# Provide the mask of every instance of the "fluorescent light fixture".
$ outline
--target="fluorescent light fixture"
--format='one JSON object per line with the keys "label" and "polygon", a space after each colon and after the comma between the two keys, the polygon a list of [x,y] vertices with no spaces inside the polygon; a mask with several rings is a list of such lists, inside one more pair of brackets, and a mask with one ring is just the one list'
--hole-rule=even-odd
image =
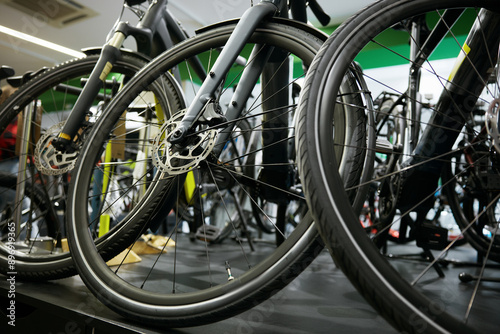
{"label": "fluorescent light fixture", "polygon": [[41,39],[0,25],[0,32],[38,45],[75,57],[82,57],[86,55],[81,52],[67,48],[63,46]]}

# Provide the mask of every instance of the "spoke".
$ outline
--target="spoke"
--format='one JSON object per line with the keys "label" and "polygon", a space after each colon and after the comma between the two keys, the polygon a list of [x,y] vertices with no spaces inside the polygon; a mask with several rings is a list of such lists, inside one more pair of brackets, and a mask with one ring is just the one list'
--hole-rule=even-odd
{"label": "spoke", "polygon": [[[486,263],[488,259],[492,249],[496,235],[498,230],[499,223],[497,220],[493,234],[489,243],[488,249],[485,255],[485,259],[483,261],[473,292],[465,314],[464,320],[466,324],[469,318],[470,313],[479,289],[479,286],[483,277],[484,272],[486,267]],[[489,203],[488,207],[490,207],[494,202],[495,204],[500,197],[500,193],[493,201]],[[485,207],[485,212],[487,209]],[[473,224],[469,225],[470,226]]]}
{"label": "spoke", "polygon": [[[229,219],[236,236],[236,239],[244,257],[247,264],[248,268],[251,268],[251,265],[249,261],[246,253],[243,247],[243,244],[237,232],[236,227],[227,207],[226,203],[221,193],[218,185],[213,173],[212,169],[210,168],[210,164],[207,164],[207,167],[210,173],[210,175],[219,195],[224,207],[224,209]],[[239,186],[243,189],[244,189],[242,185]],[[201,195],[200,197],[200,202],[201,200]],[[248,241],[251,243],[251,240]],[[240,218],[243,219],[245,218]]]}
{"label": "spoke", "polygon": [[[174,254],[174,268],[173,273],[174,271],[173,280],[172,293],[175,293],[175,276],[176,266],[177,244],[177,231],[179,227],[179,222],[180,222],[177,218],[177,213],[176,216],[176,222],[166,241],[159,252],[155,260],[148,271],[140,287],[142,289],[143,289],[148,279],[152,273],[156,266],[160,258],[166,250],[166,248],[170,240],[173,240],[174,240],[175,245]],[[172,239],[172,236],[175,232],[175,237],[176,238]],[[178,179],[177,180],[177,184],[179,184]],[[145,232],[146,231],[142,231],[141,234]],[[132,246],[130,249],[134,248]]]}
{"label": "spoke", "polygon": [[298,200],[304,200],[304,197],[286,190],[276,187],[253,178],[237,172],[231,170],[221,165],[216,165],[212,163],[209,163],[210,165],[217,166],[217,168],[222,168],[226,170],[245,193],[248,197],[250,201],[254,204],[261,214],[263,214],[266,218],[283,237],[285,237],[284,232],[279,229],[269,215],[263,210],[258,202],[258,199],[253,198],[253,197],[247,190],[244,185],[241,184],[238,180],[240,177],[248,179],[260,184],[267,186],[280,191],[285,195],[289,195],[293,197]]}
{"label": "spoke", "polygon": [[[448,30],[451,35],[457,44],[460,48],[461,52],[463,53],[477,75],[477,77],[486,88],[491,95],[492,93],[489,89],[487,84],[480,75],[478,70],[474,63],[470,58],[468,53],[459,42],[456,36],[452,31],[450,27],[448,27]],[[488,43],[484,35],[484,31],[483,26],[479,13],[476,8],[476,17],[477,21],[481,27],[480,29],[482,38],[483,38],[484,45],[488,45]],[[486,47],[489,63],[490,61],[490,66],[494,67],[494,63],[492,59],[491,55],[488,49]],[[442,19],[442,17],[438,10],[438,13],[441,17]]]}
{"label": "spoke", "polygon": [[[204,238],[203,242],[205,247],[205,253],[207,261],[207,266],[209,282],[208,282],[210,287],[214,286],[213,285],[213,282],[210,261],[210,253],[208,249],[208,240],[206,234],[206,229],[204,228],[206,225],[204,213],[204,208],[201,193],[200,185],[202,184],[198,185],[198,193],[199,205],[200,205],[199,209],[199,213],[201,216],[201,223],[203,228]],[[201,173],[199,169],[197,169],[199,180],[203,180],[202,179]],[[196,209],[194,213],[195,215],[196,218]],[[191,232],[196,233],[195,231],[191,231]],[[214,177],[214,181],[215,183],[215,179]],[[196,223],[196,219],[195,217],[195,221]]]}
{"label": "spoke", "polygon": [[[178,229],[180,221],[179,213],[178,213],[176,209],[175,216],[175,226],[174,230],[175,236],[174,243],[175,241],[174,256],[173,272],[172,287],[172,293],[176,292],[175,286],[176,282],[177,261],[178,239]],[[178,177],[176,181],[177,193],[178,194],[180,194],[180,181]],[[179,196],[176,196],[176,207],[179,208]]]}

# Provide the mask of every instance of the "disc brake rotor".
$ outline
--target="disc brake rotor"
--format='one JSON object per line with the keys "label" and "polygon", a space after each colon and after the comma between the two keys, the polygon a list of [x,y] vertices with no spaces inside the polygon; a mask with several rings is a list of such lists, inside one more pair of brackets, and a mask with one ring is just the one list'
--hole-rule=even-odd
{"label": "disc brake rotor", "polygon": [[182,174],[196,167],[202,161],[208,157],[216,143],[217,131],[213,129],[208,129],[204,131],[200,131],[189,136],[185,143],[181,144],[171,144],[168,140],[173,133],[178,129],[185,112],[181,111],[175,115],[163,124],[158,134],[153,141],[153,162],[155,166],[159,171],[164,173],[168,176]]}
{"label": "disc brake rotor", "polygon": [[78,155],[78,151],[69,153],[59,151],[51,145],[52,140],[56,138],[62,129],[65,122],[61,122],[56,124],[47,130],[39,139],[35,148],[34,155],[35,159],[34,160],[36,168],[44,174],[47,175],[58,175],[66,173],[70,171],[74,168]]}

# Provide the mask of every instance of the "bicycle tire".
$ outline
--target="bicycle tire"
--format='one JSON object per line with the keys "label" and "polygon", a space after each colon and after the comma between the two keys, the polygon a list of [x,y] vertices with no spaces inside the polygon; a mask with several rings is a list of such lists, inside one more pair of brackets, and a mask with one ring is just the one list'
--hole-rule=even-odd
{"label": "bicycle tire", "polygon": [[[165,282],[161,291],[153,286],[148,291],[146,274],[136,272],[144,281],[144,289],[134,286],[132,282],[125,282],[129,277],[119,276],[120,265],[113,273],[97,254],[98,250],[89,243],[87,228],[89,222],[81,218],[88,216],[86,199],[79,198],[77,194],[88,193],[92,173],[86,166],[93,165],[97,161],[108,138],[105,134],[114,126],[122,112],[158,75],[181,62],[207,51],[207,57],[199,56],[210,64],[214,63],[210,51],[219,50],[233,32],[234,24],[210,30],[178,45],[157,58],[132,79],[107,110],[104,121],[91,132],[89,142],[103,144],[85,145],[83,151],[83,159],[78,162],[71,187],[68,215],[71,251],[78,252],[74,259],[83,281],[99,300],[118,313],[133,320],[164,327],[178,327],[199,325],[220,320],[241,312],[272,296],[302,271],[317,255],[323,248],[309,214],[304,216],[301,223],[281,246],[275,249],[275,243],[267,255],[267,244],[259,244],[256,255],[249,252],[248,257],[256,256],[261,250],[266,257],[261,261],[237,264],[231,263],[235,279],[228,282],[227,269],[220,260],[210,271],[218,279],[214,283],[205,272],[205,263],[200,256],[200,263],[194,262],[189,266],[201,271],[195,276],[202,286],[192,286],[182,279],[192,275],[182,276],[172,283],[172,278],[162,275]],[[287,50],[308,64],[325,38],[322,34],[305,33],[297,23],[289,24],[287,20],[275,20],[262,24],[248,42],[268,44]],[[144,213],[158,200],[151,194],[151,201],[146,201],[129,215],[140,218],[133,222],[133,217],[117,225],[116,233],[121,234],[133,241],[138,236],[125,236],[138,225],[142,226],[147,217]],[[179,245],[183,236],[176,233],[181,228],[177,224],[172,231],[175,238],[175,247],[164,255],[159,254],[157,262],[167,261],[169,252],[183,254]],[[243,180],[248,180],[243,173],[245,166],[235,165],[236,157],[232,162],[222,161],[222,165],[227,164],[227,171],[239,170],[241,179],[235,180],[244,189]],[[188,250],[197,252],[210,246],[210,257],[216,257],[218,244],[210,245],[188,242]],[[181,176],[175,176],[169,184],[175,194],[176,184]],[[229,249],[222,256],[238,259]],[[159,271],[175,267],[173,263]],[[175,207],[175,198],[168,204]],[[169,192],[166,185],[160,190]],[[234,247],[241,248],[235,241]],[[241,247],[246,247],[246,240]],[[141,269],[132,265],[135,270]]]}
{"label": "bicycle tire", "polygon": [[[15,247],[15,271],[19,279],[34,281],[57,279],[75,275],[76,271],[68,251],[63,251],[60,239],[65,237],[64,221],[61,212],[65,207],[65,193],[64,184],[69,184],[68,173],[56,176],[46,176],[34,166],[31,154],[28,163],[29,173],[27,184],[37,185],[37,192],[44,192],[47,220],[42,219],[38,224],[42,225],[39,231],[49,231],[44,225],[51,224],[57,224],[49,228],[57,235],[36,235],[37,238],[45,237],[54,240],[54,248],[48,252],[36,254],[34,247],[23,247],[18,239]],[[2,104],[0,111],[0,133],[4,133],[11,122],[15,123],[18,116],[25,106],[40,98],[43,102],[40,115],[42,120],[34,120],[32,124],[40,128],[40,136],[42,136],[50,123],[55,124],[62,122],[64,115],[51,111],[66,110],[76,99],[76,93],[67,94],[69,86],[81,89],[80,80],[90,75],[100,55],[90,55],[86,57],[71,60],[44,71],[24,84]],[[123,77],[131,77],[146,64],[142,57],[131,54],[123,54],[121,59],[117,61],[110,76],[117,78],[119,84]],[[10,251],[8,243],[2,243],[0,250],[0,269],[2,273],[12,272],[8,265],[8,258]],[[2,155],[2,162],[16,165],[17,155],[11,148],[7,148]],[[115,252],[127,246],[118,242],[110,246]],[[178,107],[182,102],[178,96],[170,102]],[[18,166],[9,174],[17,177]],[[63,92],[59,93],[54,90],[55,86],[62,87]],[[35,148],[36,144],[35,140],[31,140],[31,151]],[[32,190],[26,190],[28,197]],[[13,202],[13,208],[18,206]],[[61,188],[56,192],[55,187]]]}
{"label": "bicycle tire", "polygon": [[[405,272],[404,266],[398,272],[397,259],[387,259],[360,223],[358,211],[352,209],[335,166],[335,156],[329,146],[332,130],[328,125],[331,118],[327,110],[337,103],[336,96],[340,82],[354,59],[368,67],[368,62],[363,63],[360,54],[371,46],[378,45],[382,51],[375,59],[384,60],[383,54],[404,58],[401,64],[407,64],[409,59],[405,49],[396,49],[388,39],[383,40],[381,32],[430,11],[439,17],[438,10],[449,8],[466,8],[474,5],[470,12],[474,18],[481,7],[498,12],[497,4],[493,1],[477,1],[472,4],[468,1],[388,0],[381,0],[359,12],[341,25],[322,47],[308,73],[299,108],[297,147],[299,168],[309,206],[321,235],[335,262],[369,303],[397,330],[409,333],[441,333],[445,332],[458,333],[486,332],[497,327],[494,313],[481,308],[481,317],[474,316],[466,317],[465,307],[458,312],[460,299],[455,296],[445,299],[438,290],[442,285],[435,286],[436,294],[428,293],[436,281],[433,277],[423,280],[418,276],[426,265],[415,264],[415,271]],[[405,93],[405,86],[398,86],[381,75],[400,71],[399,66],[393,69],[375,70],[368,73],[360,73],[369,83],[370,93],[376,97],[374,81],[399,95]],[[448,78],[447,74],[435,71],[437,78]],[[408,42],[408,34],[405,30],[400,41]],[[457,50],[462,50],[462,45],[454,41]],[[433,196],[435,187],[425,196]],[[421,181],[413,190],[420,186],[426,187]],[[472,96],[477,98],[478,93],[474,92]],[[473,290],[464,286],[463,290]],[[465,297],[465,305],[470,300]],[[375,150],[379,147],[368,147]]]}

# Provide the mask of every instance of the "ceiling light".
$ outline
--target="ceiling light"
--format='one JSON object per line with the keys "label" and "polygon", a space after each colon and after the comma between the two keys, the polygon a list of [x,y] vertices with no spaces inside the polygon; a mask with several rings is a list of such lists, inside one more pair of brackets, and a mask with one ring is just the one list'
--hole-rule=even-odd
{"label": "ceiling light", "polygon": [[47,23],[57,28],[62,28],[68,25],[82,21],[97,15],[97,12],[81,4],[74,0],[0,0],[0,3],[4,4],[31,16],[41,18]]}
{"label": "ceiling light", "polygon": [[1,25],[0,26],[0,32],[38,45],[75,57],[82,57],[86,55],[81,52],[71,49],[65,47],[45,40],[23,33],[6,27]]}

